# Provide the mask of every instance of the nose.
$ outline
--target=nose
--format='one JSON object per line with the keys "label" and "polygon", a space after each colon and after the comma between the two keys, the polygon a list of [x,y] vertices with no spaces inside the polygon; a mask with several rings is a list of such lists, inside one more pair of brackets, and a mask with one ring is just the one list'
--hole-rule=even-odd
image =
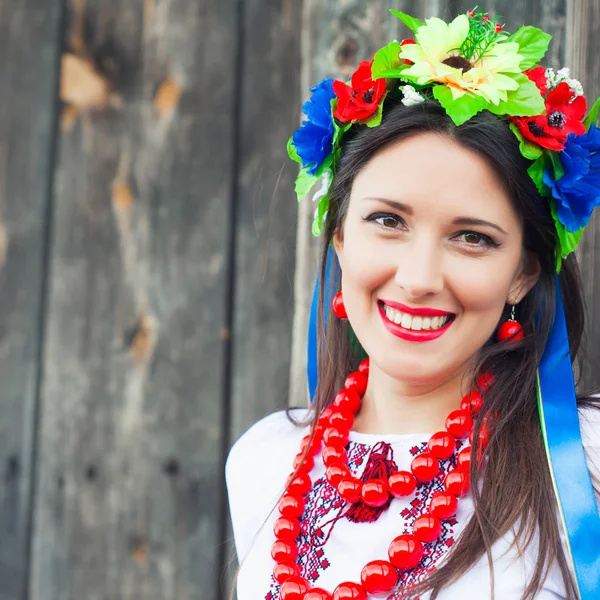
{"label": "nose", "polygon": [[433,239],[433,236],[417,236],[398,247],[398,259],[395,277],[395,282],[404,290],[408,297],[415,299],[438,293],[443,290],[444,282],[442,263],[442,249],[438,240]]}

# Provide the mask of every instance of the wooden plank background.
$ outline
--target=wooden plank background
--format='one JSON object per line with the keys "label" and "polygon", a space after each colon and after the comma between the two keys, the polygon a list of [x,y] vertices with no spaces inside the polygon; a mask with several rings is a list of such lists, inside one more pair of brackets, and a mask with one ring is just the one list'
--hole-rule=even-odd
{"label": "wooden plank background", "polygon": [[[296,168],[286,160],[285,142],[300,120],[300,108],[310,86],[326,76],[348,77],[358,62],[389,40],[410,35],[387,11],[393,7],[423,18],[437,14],[447,19],[470,7],[456,0],[71,0],[0,0],[0,331],[0,463],[5,473],[0,493],[0,600],[180,600],[227,599],[234,568],[223,476],[224,459],[232,442],[257,419],[288,404],[306,404],[305,351],[308,309],[316,270],[317,244],[310,238],[311,204],[305,201],[298,212],[292,191]],[[498,0],[479,3],[503,17],[510,31],[524,23],[539,25],[554,35],[548,65],[570,64],[591,97],[599,93],[596,32],[600,23],[600,9],[592,0]],[[580,249],[589,308],[591,358],[600,363],[600,312],[592,301],[600,287],[600,269],[595,260],[600,230],[595,219]],[[600,385],[600,371],[587,367],[584,383]]]}

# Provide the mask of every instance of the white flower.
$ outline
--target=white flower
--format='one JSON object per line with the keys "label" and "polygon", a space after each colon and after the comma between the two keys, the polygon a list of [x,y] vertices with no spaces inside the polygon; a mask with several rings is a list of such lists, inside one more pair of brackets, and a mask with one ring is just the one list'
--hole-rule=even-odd
{"label": "white flower", "polygon": [[412,106],[421,103],[425,101],[425,97],[416,91],[414,87],[410,85],[404,85],[401,89],[403,94],[402,103],[406,106]]}
{"label": "white flower", "polygon": [[555,74],[554,69],[550,68],[546,69],[546,76],[549,89],[553,89],[562,82],[566,82],[575,96],[582,96],[584,93],[582,85],[577,79],[572,79],[570,76],[570,69],[566,67],[559,69]]}

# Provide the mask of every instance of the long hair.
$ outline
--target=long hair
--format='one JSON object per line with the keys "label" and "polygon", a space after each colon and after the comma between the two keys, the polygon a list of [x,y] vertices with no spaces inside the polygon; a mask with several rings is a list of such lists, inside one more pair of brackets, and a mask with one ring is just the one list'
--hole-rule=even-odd
{"label": "long hair", "polygon": [[[335,233],[341,231],[348,209],[351,188],[355,177],[378,152],[395,142],[423,132],[433,132],[445,136],[484,157],[499,176],[523,225],[524,250],[534,253],[541,266],[540,279],[519,305],[519,318],[526,335],[519,344],[499,344],[493,335],[480,350],[473,378],[484,372],[492,372],[496,382],[484,395],[484,408],[476,418],[471,465],[471,490],[475,511],[443,564],[428,575],[422,583],[405,593],[411,597],[430,591],[434,600],[442,589],[458,579],[487,553],[493,584],[492,544],[515,529],[515,543],[521,552],[537,537],[537,556],[534,570],[521,599],[532,600],[541,588],[551,565],[556,561],[564,579],[568,600],[576,600],[577,592],[562,545],[555,498],[541,431],[535,391],[536,372],[554,317],[555,295],[555,252],[557,236],[547,199],[541,197],[527,173],[530,162],[520,154],[518,142],[509,127],[509,121],[485,111],[459,127],[455,126],[438,103],[430,100],[409,108],[390,99],[386,104],[381,125],[374,129],[358,125],[348,132],[330,191],[331,204],[322,241],[321,276],[318,328],[318,385],[308,423],[313,431],[319,416],[341,387],[349,371],[356,368],[359,357],[356,346],[348,337],[348,324],[334,318],[325,319],[324,292],[326,285],[327,254]],[[578,264],[573,253],[562,264],[560,275],[572,361],[577,357],[584,328],[584,304]],[[477,450],[477,440],[483,422],[494,415],[487,448]],[[475,452],[485,452],[485,470],[478,471]],[[580,397],[578,401],[590,403],[589,397]]]}

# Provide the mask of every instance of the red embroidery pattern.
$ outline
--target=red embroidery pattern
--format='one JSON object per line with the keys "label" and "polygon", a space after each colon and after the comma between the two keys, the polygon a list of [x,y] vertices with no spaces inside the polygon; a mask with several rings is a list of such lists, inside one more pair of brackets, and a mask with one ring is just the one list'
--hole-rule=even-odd
{"label": "red embroidery pattern", "polygon": [[[298,539],[299,558],[298,562],[302,576],[314,584],[321,573],[330,567],[331,563],[326,554],[326,545],[336,523],[342,517],[347,505],[323,476],[315,481],[306,501],[305,510],[300,522],[300,535]],[[435,564],[454,543],[454,527],[458,521],[454,519],[443,523],[442,533],[436,544],[425,544],[424,562],[417,568],[400,575],[400,587],[405,588],[421,581],[426,574],[434,568]],[[432,482],[418,486],[409,508],[404,509],[399,515],[403,521],[403,531],[398,531],[397,535],[410,532],[412,523],[423,510],[432,493],[443,489],[443,476]],[[351,441],[347,447],[349,469],[354,475],[359,477],[373,447]],[[280,600],[279,585],[271,576],[270,590],[265,596],[265,600]],[[426,442],[410,448],[411,455],[415,455],[425,449]],[[456,464],[454,456],[442,466],[445,473]],[[387,600],[396,600],[400,596],[393,593]],[[457,449],[461,448],[463,444],[457,441]]]}

